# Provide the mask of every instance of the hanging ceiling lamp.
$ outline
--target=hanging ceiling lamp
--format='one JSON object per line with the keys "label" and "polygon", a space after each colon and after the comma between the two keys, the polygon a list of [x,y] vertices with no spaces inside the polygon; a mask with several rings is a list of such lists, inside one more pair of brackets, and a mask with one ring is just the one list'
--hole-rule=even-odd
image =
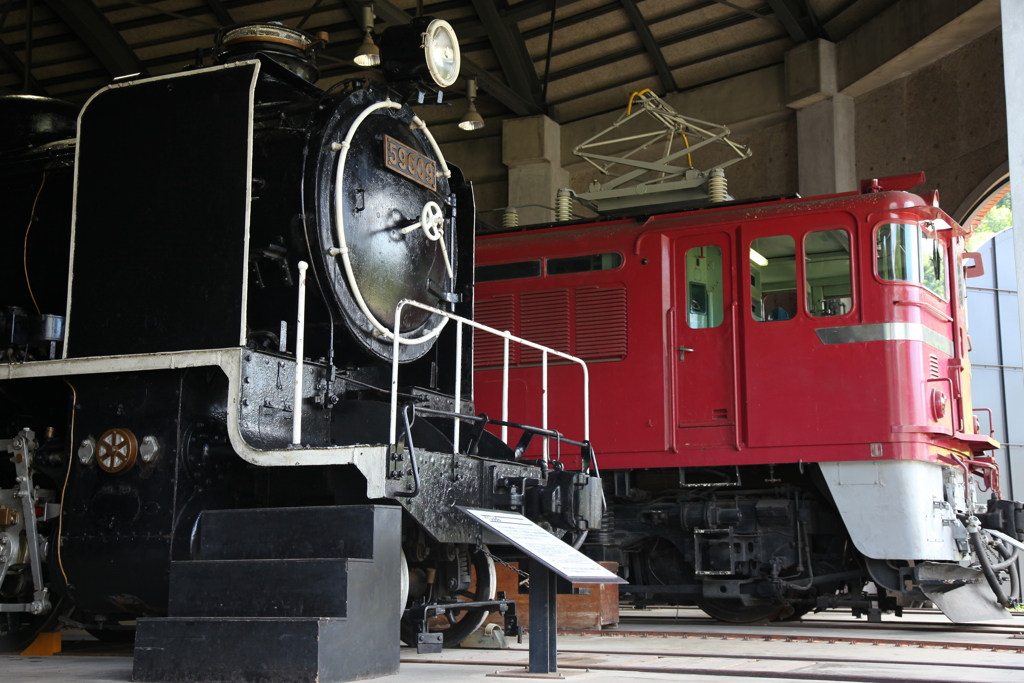
{"label": "hanging ceiling lamp", "polygon": [[364,67],[378,66],[380,63],[380,52],[371,35],[373,29],[374,19],[374,13],[371,5],[364,5],[362,8],[362,25],[364,33],[364,39],[353,60],[356,65]]}
{"label": "hanging ceiling lamp", "polygon": [[477,94],[477,83],[475,78],[471,78],[467,80],[467,95],[469,103],[466,113],[458,125],[461,129],[469,131],[481,129],[484,125],[484,121],[481,115],[477,111],[475,105],[475,101]]}

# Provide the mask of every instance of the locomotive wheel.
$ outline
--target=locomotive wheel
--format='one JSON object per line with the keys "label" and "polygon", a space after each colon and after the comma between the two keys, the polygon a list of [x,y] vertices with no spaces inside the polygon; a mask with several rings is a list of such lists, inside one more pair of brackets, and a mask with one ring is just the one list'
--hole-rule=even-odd
{"label": "locomotive wheel", "polygon": [[[474,550],[467,546],[458,546],[456,550],[459,561],[471,563],[472,582],[469,589],[452,592],[446,588],[448,578],[439,570],[434,585],[439,593],[432,596],[437,603],[448,603],[467,602],[494,599],[496,590],[496,579],[494,562],[484,550]],[[485,609],[467,610],[456,613],[448,612],[444,615],[429,619],[428,629],[432,633],[443,632],[443,647],[454,647],[467,638],[482,625],[489,614]],[[417,632],[413,621],[407,616],[402,619],[400,632],[402,642],[408,645],[415,645]]]}
{"label": "locomotive wheel", "polygon": [[[0,613],[0,654],[19,653],[28,647],[39,634],[60,629],[60,618],[67,613],[68,603],[49,578],[45,579],[46,586],[50,591],[51,610],[45,614],[35,615],[24,613]],[[31,575],[26,566],[25,570],[14,573],[8,572],[0,588],[0,602],[30,602],[33,594]],[[50,542],[47,549],[48,554],[44,568],[44,577],[48,576],[47,569],[56,563],[56,543]]]}
{"label": "locomotive wheel", "polygon": [[766,622],[782,618],[787,608],[785,604],[745,605],[739,600],[727,598],[709,598],[697,601],[698,607],[708,615],[720,621],[731,623],[745,623]]}
{"label": "locomotive wheel", "polygon": [[[39,634],[54,630],[59,628],[59,619],[64,613],[64,599],[56,595],[51,595],[51,608],[48,613],[39,615],[11,612],[0,614],[0,654],[20,653],[30,645]],[[27,581],[27,596],[24,590],[18,592],[23,593],[23,599],[30,599],[31,593],[31,581]],[[8,585],[12,578],[9,574],[4,585]]]}
{"label": "locomotive wheel", "polygon": [[793,622],[801,620],[803,616],[810,612],[813,608],[809,606],[799,607],[794,609],[793,613],[787,616],[782,616],[777,618],[778,621]]}
{"label": "locomotive wheel", "polygon": [[0,654],[20,653],[30,645],[39,634],[59,628],[59,618],[63,613],[63,607],[60,600],[52,606],[50,613],[39,615],[30,615],[22,613],[4,613],[0,628]]}

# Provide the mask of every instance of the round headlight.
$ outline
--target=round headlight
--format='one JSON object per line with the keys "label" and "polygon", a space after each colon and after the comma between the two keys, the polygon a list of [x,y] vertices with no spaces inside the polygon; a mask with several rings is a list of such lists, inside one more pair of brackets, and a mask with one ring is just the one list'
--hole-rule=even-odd
{"label": "round headlight", "polygon": [[437,85],[441,87],[447,87],[452,85],[459,76],[461,62],[460,51],[455,32],[447,21],[439,19],[433,19],[428,25],[423,35],[423,43],[426,61],[431,76]]}
{"label": "round headlight", "polygon": [[455,31],[447,21],[431,17],[418,17],[411,20],[409,24],[390,26],[381,33],[379,43],[381,67],[389,83],[421,79],[430,80],[439,88],[446,88],[454,84],[459,75],[461,63],[459,44]]}

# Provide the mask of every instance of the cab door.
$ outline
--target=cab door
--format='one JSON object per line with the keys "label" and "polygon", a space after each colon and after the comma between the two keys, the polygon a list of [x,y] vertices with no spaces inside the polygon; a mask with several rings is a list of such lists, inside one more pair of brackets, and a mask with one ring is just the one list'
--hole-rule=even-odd
{"label": "cab door", "polygon": [[680,448],[699,446],[726,446],[736,444],[735,343],[736,308],[734,286],[734,236],[724,231],[677,237],[673,245],[673,317],[674,345],[670,350],[674,366],[675,444]]}

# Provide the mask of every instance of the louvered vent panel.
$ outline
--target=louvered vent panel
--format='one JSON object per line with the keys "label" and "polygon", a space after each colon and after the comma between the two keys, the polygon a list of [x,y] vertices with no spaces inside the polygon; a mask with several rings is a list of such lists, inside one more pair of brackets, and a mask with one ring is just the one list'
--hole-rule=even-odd
{"label": "louvered vent panel", "polygon": [[[478,300],[475,305],[475,318],[477,322],[502,331],[509,331],[515,334],[515,294],[508,293],[495,296],[488,300],[482,301]],[[484,367],[501,366],[503,362],[503,340],[497,336],[476,330],[474,334],[475,349],[474,360],[474,367]],[[510,363],[515,363],[518,355],[517,343],[510,344]]]}
{"label": "louvered vent panel", "polygon": [[579,289],[576,294],[575,337],[576,355],[585,360],[617,358],[625,357],[627,350],[627,304],[626,289],[622,287],[603,289]]}
{"label": "louvered vent panel", "polygon": [[940,376],[940,371],[939,360],[936,355],[929,355],[930,363],[931,377],[934,379],[938,379]]}
{"label": "louvered vent panel", "polygon": [[[520,337],[565,353],[571,353],[569,346],[569,296],[567,290],[554,290],[543,292],[535,292],[520,294]],[[521,352],[522,363],[541,363],[541,352],[525,346]]]}

